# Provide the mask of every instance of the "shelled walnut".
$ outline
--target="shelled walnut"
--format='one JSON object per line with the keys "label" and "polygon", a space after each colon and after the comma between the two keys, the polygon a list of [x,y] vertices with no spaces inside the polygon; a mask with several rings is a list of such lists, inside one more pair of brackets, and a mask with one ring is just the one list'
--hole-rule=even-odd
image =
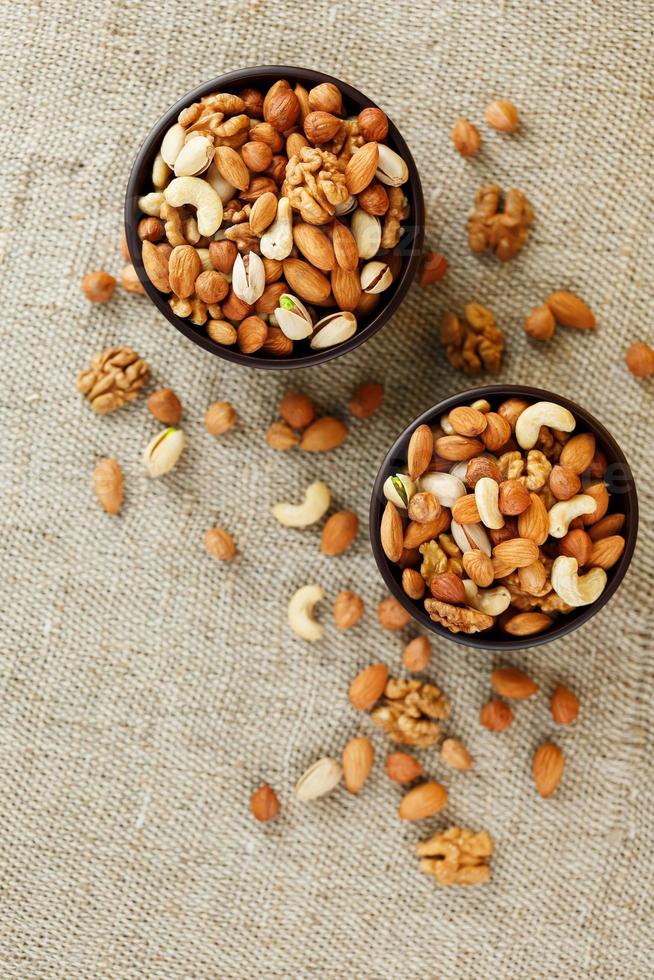
{"label": "shelled walnut", "polygon": [[427,840],[416,844],[416,854],[421,858],[420,865],[421,871],[433,875],[437,883],[443,886],[480,884],[488,881],[492,875],[488,861],[493,852],[493,841],[487,832],[476,832],[458,827],[452,827],[445,831],[437,833]]}
{"label": "shelled walnut", "polygon": [[503,331],[497,326],[493,312],[477,303],[470,303],[466,305],[463,319],[450,312],[445,313],[440,326],[439,341],[445,347],[447,359],[451,365],[469,375],[475,375],[484,370],[495,373],[500,369],[505,343]]}
{"label": "shelled walnut", "polygon": [[437,742],[443,733],[437,722],[449,718],[451,708],[448,699],[437,686],[416,680],[390,679],[386,684],[383,704],[372,712],[371,717],[374,723],[385,731],[391,740],[399,744],[427,747]]}
{"label": "shelled walnut", "polygon": [[90,368],[80,374],[77,381],[77,389],[86,396],[94,410],[101,415],[112,412],[137,398],[140,390],[147,381],[149,371],[148,364],[140,358],[136,352],[126,347],[114,347],[97,354],[92,360]]}
{"label": "shelled walnut", "polygon": [[473,208],[468,218],[468,234],[469,246],[474,253],[481,253],[487,248],[492,249],[501,261],[511,260],[526,244],[530,227],[534,218],[533,208],[523,192],[514,188],[508,191],[504,199],[499,185],[486,185],[476,192]]}

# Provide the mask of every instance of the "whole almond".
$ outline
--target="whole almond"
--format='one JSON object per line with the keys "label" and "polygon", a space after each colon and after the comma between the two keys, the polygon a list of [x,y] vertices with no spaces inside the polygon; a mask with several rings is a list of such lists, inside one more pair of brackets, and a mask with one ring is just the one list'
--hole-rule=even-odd
{"label": "whole almond", "polygon": [[491,673],[491,685],[494,691],[502,697],[514,700],[521,700],[529,698],[539,690],[538,685],[526,674],[515,668],[498,668]]}
{"label": "whole almond", "polygon": [[597,323],[593,312],[584,301],[574,294],[564,291],[553,292],[547,299],[546,302],[556,321],[568,327],[584,330],[593,329]]}
{"label": "whole almond", "polygon": [[343,750],[342,758],[343,776],[346,789],[353,794],[358,793],[369,776],[374,760],[374,753],[372,744],[367,737],[358,737],[350,740]]}
{"label": "whole almond", "polygon": [[206,549],[214,556],[222,561],[230,561],[236,556],[236,547],[232,536],[223,528],[216,527],[208,530],[205,535],[204,542]]}
{"label": "whole almond", "polygon": [[348,431],[343,422],[335,417],[325,416],[315,420],[305,429],[301,437],[300,446],[306,452],[322,452],[329,451],[341,445],[347,437]]}
{"label": "whole almond", "polygon": [[388,678],[388,668],[383,664],[376,663],[371,665],[360,672],[351,683],[348,694],[349,701],[356,710],[369,711],[381,697],[385,689]]}
{"label": "whole almond", "polygon": [[606,484],[601,482],[584,488],[583,493],[592,497],[596,502],[595,510],[589,514],[583,515],[582,519],[585,526],[594,524],[604,517],[609,505],[609,498]]}
{"label": "whole almond", "polygon": [[588,535],[592,541],[596,541],[620,531],[624,525],[625,515],[617,513],[607,515],[588,529]]}
{"label": "whole almond", "polygon": [[411,598],[415,600],[421,599],[425,591],[425,582],[420,572],[413,568],[406,567],[402,573],[402,586],[405,593]]}
{"label": "whole almond", "polygon": [[448,416],[449,423],[457,434],[470,437],[473,437],[481,434],[487,426],[487,419],[485,414],[472,407],[464,406],[458,406],[451,410]]}
{"label": "whole almond", "polygon": [[552,469],[549,476],[549,487],[554,497],[558,500],[567,500],[574,496],[579,492],[581,484],[579,476],[572,469],[556,464]]}
{"label": "whole almond", "polygon": [[457,522],[461,524],[478,524],[481,519],[476,503],[476,499],[474,494],[468,494],[458,498],[452,506],[452,518]]}
{"label": "whole almond", "polygon": [[160,291],[167,293],[171,291],[168,272],[169,264],[169,260],[168,256],[164,250],[159,248],[152,242],[145,240],[142,244],[142,259],[145,271],[152,284]]}
{"label": "whole almond", "polygon": [[565,535],[558,543],[558,550],[560,555],[575,558],[580,569],[590,561],[593,546],[592,539],[586,531],[580,528],[574,528]]}
{"label": "whole almond", "polygon": [[589,562],[592,567],[599,567],[606,570],[612,568],[620,558],[625,548],[625,539],[620,535],[612,535],[603,538],[593,544]]}
{"label": "whole almond", "polygon": [[498,700],[491,700],[481,709],[480,716],[480,721],[481,725],[491,731],[499,732],[504,730],[510,726],[513,720],[513,712],[509,705],[502,701]]}
{"label": "whole almond", "polygon": [[547,540],[549,532],[548,513],[543,501],[536,493],[530,493],[530,505],[518,516],[518,532],[521,538],[532,540],[536,546],[540,546]]}
{"label": "whole almond", "polygon": [[348,511],[341,511],[330,516],[323,529],[321,537],[321,552],[325,555],[334,556],[342,553],[352,542],[358,533],[359,525],[359,519],[355,513]]}
{"label": "whole almond", "polygon": [[435,815],[446,805],[448,798],[448,793],[445,787],[435,782],[427,782],[418,785],[407,792],[400,803],[399,812],[400,819],[411,821],[424,819]]}
{"label": "whole almond", "polygon": [[355,593],[350,591],[343,591],[337,595],[334,603],[333,612],[336,628],[342,630],[349,629],[359,621],[364,611],[364,603],[361,597]]}
{"label": "whole almond", "polygon": [[431,657],[431,646],[429,640],[426,636],[417,636],[408,643],[404,649],[403,656],[403,664],[406,669],[412,672],[419,672],[425,670]]}
{"label": "whole almond", "polygon": [[424,522],[411,521],[407,526],[404,536],[403,547],[408,550],[419,547],[422,544],[433,539],[439,534],[445,531],[450,522],[450,512],[444,508],[437,519],[431,522],[422,523]]}
{"label": "whole almond", "polygon": [[248,168],[239,154],[233,148],[226,146],[218,146],[214,152],[214,159],[215,165],[222,177],[232,186],[242,191],[247,190],[250,180],[250,174]]}
{"label": "whole almond", "polygon": [[429,252],[423,256],[420,266],[420,286],[424,288],[443,279],[448,269],[448,261],[445,255],[441,253]]}
{"label": "whole almond", "polygon": [[358,267],[359,257],[357,243],[350,229],[339,221],[335,220],[332,226],[332,238],[335,257],[338,264],[341,268],[347,271],[355,271]]}
{"label": "whole almond", "polygon": [[491,560],[485,553],[478,549],[473,549],[464,553],[462,559],[463,568],[467,575],[478,587],[483,588],[489,587],[493,583],[494,577],[493,565]]}
{"label": "whole almond", "polygon": [[276,422],[271,424],[266,434],[266,440],[269,446],[274,449],[280,451],[285,451],[297,444],[298,438],[293,429],[286,422]]}
{"label": "whole almond", "polygon": [[524,321],[524,330],[527,335],[535,339],[543,341],[551,339],[555,332],[556,328],[556,323],[553,315],[546,303],[532,309]]}
{"label": "whole almond", "polygon": [[116,458],[105,458],[98,462],[93,472],[92,484],[95,497],[106,512],[113,515],[118,513],[122,505],[124,497],[124,490],[122,470]]}
{"label": "whole almond", "polygon": [[636,377],[642,379],[650,377],[654,372],[654,349],[646,343],[642,341],[634,341],[627,350],[625,354],[625,361],[629,371]]}
{"label": "whole almond", "polygon": [[207,431],[212,435],[219,435],[223,434],[233,427],[236,422],[238,417],[236,412],[232,405],[226,401],[216,401],[207,408],[204,421]]}
{"label": "whole almond", "polygon": [[538,560],[533,563],[518,570],[518,577],[521,589],[531,595],[539,596],[543,594],[547,581],[547,572],[542,561]]}
{"label": "whole almond", "polygon": [[471,768],[473,763],[472,757],[469,751],[459,740],[452,738],[447,738],[442,742],[440,753],[442,759],[450,767],[459,771],[465,771]]}
{"label": "whole almond", "polygon": [[278,815],[280,811],[279,801],[273,789],[267,784],[263,784],[252,794],[250,803],[252,815],[260,822],[266,822],[275,819]]}
{"label": "whole almond", "polygon": [[354,392],[349,402],[349,408],[351,413],[356,417],[362,419],[372,416],[379,408],[383,400],[384,390],[382,384],[373,382],[362,383]]}
{"label": "whole almond", "polygon": [[518,568],[528,565],[537,560],[539,556],[539,548],[532,539],[527,538],[517,537],[500,543],[493,548],[493,557],[496,557],[508,565]]}
{"label": "whole almond", "polygon": [[342,310],[351,312],[357,308],[361,295],[361,283],[358,271],[348,271],[338,265],[331,271],[331,286],[335,302]]}
{"label": "whole almond", "polygon": [[408,504],[407,512],[410,519],[419,523],[430,523],[436,521],[440,516],[442,507],[438,499],[434,494],[427,492],[417,492],[411,497]]}
{"label": "whole almond", "polygon": [[403,550],[403,527],[401,517],[397,508],[391,501],[387,501],[382,517],[380,528],[380,539],[383,551],[391,562],[398,562]]}
{"label": "whole almond", "polygon": [[407,464],[410,476],[415,480],[425,472],[431,460],[434,450],[434,444],[433,433],[428,425],[422,424],[415,429],[410,438],[407,453]]}
{"label": "whole almond", "polygon": [[504,631],[514,636],[531,636],[542,632],[551,627],[554,621],[551,617],[541,612],[531,611],[516,614],[502,621],[502,627]]}
{"label": "whole almond", "polygon": [[329,281],[322,272],[305,261],[294,258],[288,258],[283,261],[284,274],[290,288],[298,297],[311,303],[322,304],[326,303],[331,293],[331,286]]}
{"label": "whole almond", "polygon": [[440,601],[457,605],[462,604],[466,601],[465,591],[462,580],[459,576],[452,572],[446,572],[435,575],[430,581],[429,586],[432,596]]}
{"label": "whole almond", "polygon": [[551,743],[544,743],[536,750],[532,764],[532,774],[538,793],[544,798],[551,796],[559,785],[563,774],[565,761],[561,748]]}
{"label": "whole almond", "polygon": [[266,192],[257,198],[252,207],[249,217],[249,224],[252,231],[255,235],[261,236],[266,229],[270,226],[275,219],[277,212],[277,196],[271,192]]}
{"label": "whole almond", "polygon": [[172,389],[168,388],[164,388],[152,393],[148,398],[146,404],[152,415],[158,420],[168,426],[177,425],[180,420],[182,413],[182,406],[179,399]]}
{"label": "whole almond", "polygon": [[494,453],[500,451],[505,445],[511,437],[511,427],[508,421],[498,413],[492,412],[488,412],[485,416],[487,424],[480,437],[487,450]]}
{"label": "whole almond", "polygon": [[484,444],[477,439],[458,435],[446,435],[435,439],[434,446],[437,455],[443,458],[454,462],[468,460],[480,454],[484,451]]}
{"label": "whole almond", "polygon": [[567,725],[573,723],[577,718],[579,711],[579,701],[573,692],[568,688],[562,685],[558,685],[552,694],[550,701],[550,708],[552,716],[555,722],[562,725]]}
{"label": "whole almond", "polygon": [[237,331],[237,342],[242,353],[247,354],[253,353],[260,349],[264,344],[267,338],[268,328],[267,323],[260,317],[254,315],[246,317],[238,326]]}
{"label": "whole almond", "polygon": [[385,767],[388,778],[395,782],[402,784],[410,782],[419,777],[423,774],[423,766],[417,759],[408,753],[402,752],[395,752],[388,755],[385,762]]}
{"label": "whole almond", "polygon": [[356,195],[366,188],[374,178],[377,169],[379,158],[379,152],[378,143],[373,141],[365,144],[354,153],[348,162],[345,172],[345,180],[348,191],[351,195]]}
{"label": "whole almond", "polygon": [[329,272],[335,268],[336,260],[332,243],[324,232],[319,228],[306,222],[297,222],[293,227],[293,240],[298,249],[312,265],[321,270]]}
{"label": "whole almond", "polygon": [[379,621],[383,628],[393,631],[400,630],[409,623],[411,617],[409,613],[398,600],[390,596],[378,603],[377,613]]}
{"label": "whole almond", "polygon": [[596,448],[596,441],[594,436],[590,433],[582,433],[569,439],[563,447],[559,460],[560,465],[570,470],[579,475],[589,467],[592,461]]}
{"label": "whole almond", "polygon": [[284,420],[294,429],[305,429],[313,421],[315,413],[313,404],[310,398],[306,395],[302,393],[294,391],[289,391],[282,398],[279,408],[279,413]]}
{"label": "whole almond", "polygon": [[201,261],[196,249],[189,245],[180,245],[173,248],[170,256],[168,270],[171,289],[179,298],[187,298],[195,292],[195,282],[201,271]]}

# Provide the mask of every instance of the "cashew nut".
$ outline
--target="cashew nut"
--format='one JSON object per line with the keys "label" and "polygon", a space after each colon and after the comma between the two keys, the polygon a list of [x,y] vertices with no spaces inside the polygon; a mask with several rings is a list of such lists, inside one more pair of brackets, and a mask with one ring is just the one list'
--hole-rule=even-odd
{"label": "cashew nut", "polygon": [[186,132],[183,126],[177,123],[168,130],[163,138],[160,150],[161,156],[169,168],[173,169],[177,158],[185,143]]}
{"label": "cashew nut", "polygon": [[299,636],[309,642],[315,642],[321,639],[324,634],[324,627],[313,617],[313,609],[316,604],[325,598],[325,593],[321,586],[314,584],[304,586],[297,590],[291,598],[288,605],[288,622],[293,631]]}
{"label": "cashew nut", "polygon": [[217,231],[221,224],[223,216],[223,206],[220,197],[207,181],[198,177],[188,176],[182,176],[173,179],[164,192],[165,201],[175,207],[180,207],[186,204],[196,207],[198,228],[201,235],[210,237]]}
{"label": "cashew nut", "polygon": [[286,526],[299,528],[308,526],[318,521],[326,512],[330,505],[330,491],[326,484],[319,482],[315,482],[307,487],[303,503],[298,505],[282,502],[275,504],[272,509],[273,515],[280,523]]}
{"label": "cashew nut", "polygon": [[161,190],[166,186],[170,179],[171,175],[171,171],[159,152],[154,161],[152,169],[152,183],[156,190]]}
{"label": "cashew nut", "polygon": [[384,496],[396,506],[402,509],[407,509],[409,501],[416,491],[416,487],[414,482],[407,473],[398,473],[388,477],[384,483],[383,488]]}
{"label": "cashew nut", "polygon": [[429,472],[420,477],[418,483],[420,491],[432,493],[439,501],[443,507],[452,507],[456,500],[466,494],[466,487],[462,480],[457,476],[451,473],[437,472]]}
{"label": "cashew nut", "polygon": [[578,564],[576,558],[565,556],[558,556],[553,563],[550,576],[553,589],[564,602],[571,606],[576,607],[592,603],[597,600],[604,590],[607,580],[606,570],[596,566],[583,576],[578,576]]}
{"label": "cashew nut", "polygon": [[479,399],[471,403],[470,407],[477,410],[483,414],[488,414],[491,410],[491,406],[489,401],[485,399]]}
{"label": "cashew nut", "polygon": [[498,586],[494,588],[479,589],[475,583],[468,579],[463,579],[466,604],[479,611],[491,616],[497,616],[504,612],[511,603],[511,594],[506,586]]}
{"label": "cashew nut", "polygon": [[281,261],[289,256],[293,248],[292,221],[292,213],[290,201],[287,197],[281,197],[278,202],[276,218],[261,237],[260,242],[260,251],[267,258]]}
{"label": "cashew nut", "polygon": [[499,484],[493,479],[489,477],[482,477],[477,482],[475,488],[475,501],[480,518],[486,528],[497,529],[503,528],[505,522],[498,505],[499,495]]}
{"label": "cashew nut", "polygon": [[570,432],[574,430],[576,423],[573,414],[563,407],[553,402],[540,401],[531,405],[518,416],[515,429],[515,436],[518,443],[523,449],[531,449],[537,442],[541,426],[547,426],[565,432]]}
{"label": "cashew nut", "polygon": [[159,217],[161,208],[164,202],[164,194],[160,191],[155,191],[143,196],[138,199],[138,206],[141,212],[149,216],[155,217]]}
{"label": "cashew nut", "polygon": [[490,539],[484,527],[479,523],[463,525],[452,519],[451,523],[450,532],[460,550],[464,553],[471,550],[478,549],[482,551],[490,558],[492,551],[492,547]]}
{"label": "cashew nut", "polygon": [[570,523],[577,517],[591,513],[595,510],[596,503],[593,497],[587,494],[579,494],[567,500],[558,502],[552,506],[548,513],[549,533],[552,537],[562,538],[567,534]]}

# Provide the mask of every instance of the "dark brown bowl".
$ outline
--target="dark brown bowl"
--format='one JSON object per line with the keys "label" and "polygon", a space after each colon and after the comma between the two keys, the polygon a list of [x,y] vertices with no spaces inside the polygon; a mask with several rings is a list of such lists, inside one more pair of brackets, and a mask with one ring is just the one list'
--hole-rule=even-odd
{"label": "dark brown bowl", "polygon": [[[624,454],[610,433],[587,411],[575,403],[555,393],[533,387],[514,385],[494,385],[469,390],[447,398],[428,410],[410,424],[397,439],[384,459],[374,484],[370,510],[370,535],[374,556],[383,578],[391,593],[419,624],[437,635],[467,646],[493,650],[511,650],[538,646],[563,637],[584,624],[604,606],[615,592],[623,578],[631,561],[637,537],[638,521],[638,501],[634,479]],[[518,397],[529,401],[552,400],[572,411],[579,424],[574,433],[588,431],[595,436],[597,446],[606,456],[608,468],[604,478],[610,493],[609,512],[625,513],[625,522],[621,532],[625,539],[625,549],[619,561],[607,572],[608,580],[603,593],[597,601],[574,612],[560,616],[550,631],[531,637],[511,637],[497,628],[478,634],[453,633],[431,620],[421,604],[409,598],[401,586],[401,570],[388,560],[381,545],[380,522],[386,501],[382,489],[386,478],[406,466],[408,444],[412,433],[419,424],[438,425],[441,415],[460,405],[469,405],[475,400],[484,398],[492,402]]]}
{"label": "dark brown bowl", "polygon": [[130,255],[137,274],[148,296],[170,323],[181,333],[202,348],[228,361],[248,366],[280,370],[318,365],[353,350],[377,332],[395,312],[405,295],[414,277],[423,244],[425,215],[422,190],[418,171],[410,151],[395,125],[389,120],[388,144],[403,158],[409,168],[409,180],[402,186],[410,204],[410,224],[404,223],[406,230],[395,253],[401,256],[402,264],[400,272],[392,285],[384,294],[384,300],[369,316],[360,318],[357,331],[349,341],[321,351],[312,351],[307,340],[295,343],[296,354],[285,358],[270,356],[260,352],[248,355],[216,343],[207,336],[203,328],[175,315],[168,306],[167,297],[158,291],[149,280],[143,267],[137,228],[140,215],[137,202],[141,195],[151,190],[151,169],[164,133],[176,120],[181,110],[207,94],[216,91],[235,92],[245,87],[256,86],[264,90],[281,77],[310,87],[327,82],[335,83],[342,93],[347,114],[357,114],[364,108],[377,105],[355,88],[330,75],[309,69],[285,66],[260,66],[231,72],[206,82],[184,96],[161,117],[148,135],[137,156],[129,178],[125,206],[125,228]]}

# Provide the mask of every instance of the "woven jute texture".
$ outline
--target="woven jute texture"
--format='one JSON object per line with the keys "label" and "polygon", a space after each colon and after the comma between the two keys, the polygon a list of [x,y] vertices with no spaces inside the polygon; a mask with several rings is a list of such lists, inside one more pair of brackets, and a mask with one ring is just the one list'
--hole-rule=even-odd
{"label": "woven jute texture", "polygon": [[[637,336],[651,341],[654,297],[651,213],[654,88],[649,0],[378,1],[195,3],[28,1],[4,5],[1,144],[2,304],[2,638],[0,728],[0,972],[4,978],[339,978],[410,980],[501,978],[634,978],[651,975],[653,859],[650,709],[653,678],[652,386],[628,375],[622,353]],[[381,630],[374,609],[384,594],[365,528],[371,484],[389,441],[418,413],[467,383],[445,363],[435,337],[439,316],[473,299],[493,308],[509,339],[501,380],[546,386],[583,403],[621,440],[636,475],[644,518],[632,567],[616,597],[591,623],[564,641],[505,658],[438,641],[427,676],[451,694],[454,707],[451,727],[476,757],[471,773],[446,772],[435,750],[422,754],[427,771],[450,788],[448,809],[423,827],[397,820],[398,790],[382,772],[387,745],[375,734],[376,770],[358,799],[342,790],[312,806],[294,801],[291,787],[306,766],[370,727],[346,702],[350,677],[373,659],[397,671],[410,629],[398,636]],[[121,212],[130,163],[150,127],[172,102],[201,81],[239,66],[288,62],[324,68],[369,93],[397,122],[417,159],[429,210],[427,242],[448,254],[451,272],[440,286],[413,290],[391,323],[354,354],[292,377],[227,366],[178,336],[146,299],[119,294],[103,308],[85,302],[78,281],[94,267],[118,273]],[[96,417],[75,389],[75,377],[95,352],[115,343],[131,345],[152,364],[153,385],[171,385],[182,397],[188,448],[180,466],[164,480],[147,481],[139,457],[157,427],[141,400],[109,417]],[[522,255],[507,265],[469,254],[463,225],[475,190],[489,180],[524,189],[537,211],[533,234]],[[451,822],[489,831],[496,842],[492,883],[484,888],[439,890],[418,871],[414,842]],[[281,395],[293,385],[351,424],[347,444],[326,457],[275,453],[263,441]],[[357,510],[363,531],[344,557],[322,558],[317,528],[296,532],[276,525],[269,514],[273,500],[296,499],[314,478],[328,481],[337,507]],[[520,327],[525,313],[555,287],[579,291],[596,310],[600,327],[591,335],[561,329],[548,346],[528,342]],[[537,702],[519,706],[511,730],[492,737],[477,722],[493,664],[511,663],[529,670],[543,687]],[[291,591],[313,580],[324,585],[326,638],[313,647],[292,636],[285,620]],[[90,474],[102,455],[117,455],[126,473],[126,500],[119,518],[105,516],[91,497]],[[553,735],[566,752],[566,775],[555,798],[538,799],[530,779],[530,757],[539,741]],[[570,730],[554,730],[545,697],[556,681],[569,684],[581,698],[582,716]],[[483,108],[492,97],[510,97],[521,109],[522,134],[507,138],[483,126]],[[347,417],[347,396],[364,379],[385,383],[385,406],[367,423]],[[345,587],[362,593],[367,613],[358,628],[337,635],[329,606]],[[484,152],[469,162],[454,153],[448,134],[459,113],[480,124]],[[261,780],[277,787],[283,809],[278,822],[255,826],[247,802]],[[232,401],[241,419],[232,433],[215,440],[203,428],[204,409],[217,397]],[[216,522],[233,531],[240,557],[227,567],[203,551],[203,533]]]}

